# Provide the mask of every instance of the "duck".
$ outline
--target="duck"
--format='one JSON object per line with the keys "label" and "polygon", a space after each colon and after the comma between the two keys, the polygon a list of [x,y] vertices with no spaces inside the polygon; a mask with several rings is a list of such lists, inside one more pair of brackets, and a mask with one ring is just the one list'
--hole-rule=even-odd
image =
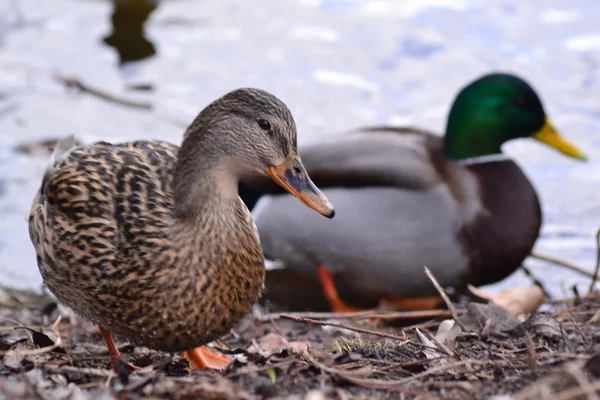
{"label": "duck", "polygon": [[[424,272],[424,266],[428,267],[443,287],[463,290],[470,284],[477,286],[498,282],[513,273],[530,253],[539,234],[542,221],[540,201],[532,184],[518,164],[501,151],[505,142],[520,138],[533,138],[575,159],[586,160],[585,155],[574,145],[561,136],[551,122],[537,93],[529,83],[514,74],[493,72],[478,77],[460,89],[449,111],[444,136],[417,127],[375,126],[360,128],[301,147],[305,166],[315,183],[336,206],[336,220],[324,223],[292,203],[291,198],[261,179],[247,179],[240,182],[241,197],[252,210],[266,258],[281,262],[284,266],[270,282],[268,272],[266,294],[287,307],[322,311],[320,307],[336,312],[352,312],[376,306],[405,310],[429,309],[442,305],[438,293]],[[292,293],[300,297],[293,301]],[[308,290],[311,285],[319,290]]]}
{"label": "duck", "polygon": [[111,335],[117,334],[134,344],[169,353],[179,352],[195,368],[224,368],[230,361],[223,355],[209,350],[205,345],[226,333],[247,314],[261,294],[264,283],[264,258],[255,224],[248,209],[238,195],[238,180],[255,175],[267,175],[307,206],[330,219],[334,216],[334,207],[309,178],[297,150],[297,133],[294,119],[287,105],[270,93],[256,88],[241,88],[226,94],[205,107],[187,128],[180,147],[163,141],[141,140],[114,144],[102,142],[86,145],[75,145],[72,137],[62,140],[55,148],[33,201],[29,219],[29,230],[43,282],[59,301],[100,328],[108,349],[112,368],[116,370],[123,361]]}

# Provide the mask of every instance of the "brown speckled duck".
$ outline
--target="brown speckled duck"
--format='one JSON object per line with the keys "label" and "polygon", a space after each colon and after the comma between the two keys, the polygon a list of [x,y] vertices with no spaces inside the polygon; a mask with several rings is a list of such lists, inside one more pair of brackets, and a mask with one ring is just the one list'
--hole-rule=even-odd
{"label": "brown speckled duck", "polygon": [[75,147],[68,139],[57,146],[33,204],[29,220],[30,237],[36,249],[39,268],[45,284],[60,301],[100,327],[108,348],[112,365],[115,369],[121,357],[113,342],[111,332],[121,335],[133,343],[166,352],[183,352],[197,368],[221,368],[229,360],[201,346],[228,332],[249,310],[260,296],[264,280],[264,261],[257,232],[250,213],[238,195],[238,181],[243,177],[266,174],[309,207],[330,218],[335,210],[309,178],[297,152],[296,127],[290,111],[284,103],[269,93],[256,89],[238,89],[215,101],[200,113],[187,130],[181,147],[158,141],[139,141],[120,144],[99,143]]}

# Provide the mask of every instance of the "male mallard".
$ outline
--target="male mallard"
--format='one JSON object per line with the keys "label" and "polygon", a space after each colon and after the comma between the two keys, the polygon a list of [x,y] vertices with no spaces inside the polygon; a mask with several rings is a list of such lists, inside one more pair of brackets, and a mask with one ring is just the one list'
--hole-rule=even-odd
{"label": "male mallard", "polygon": [[[463,88],[454,101],[447,120],[446,135],[442,137],[418,129],[386,127],[367,128],[333,138],[327,142],[302,148],[303,160],[313,180],[337,207],[336,220],[324,223],[292,203],[289,195],[263,196],[253,212],[266,257],[283,261],[286,267],[312,278],[317,273],[330,307],[336,311],[349,310],[337,293],[372,304],[383,299],[395,301],[401,308],[419,308],[438,301],[435,289],[422,270],[427,265],[442,285],[463,288],[468,284],[481,285],[499,281],[515,271],[530,252],[538,236],[541,223],[541,209],[535,190],[518,165],[501,152],[501,144],[513,138],[532,137],[574,158],[585,159],[582,153],[558,134],[546,116],[541,102],[532,87],[516,76],[500,73],[483,76]],[[243,179],[242,197],[251,208],[259,193],[277,193],[275,189],[261,180]],[[418,302],[399,301],[416,298],[427,300]]]}
{"label": "male mallard", "polygon": [[228,360],[198,347],[229,331],[247,312],[260,295],[264,281],[264,261],[256,229],[249,211],[238,196],[238,182],[241,177],[265,173],[308,206],[330,218],[334,213],[333,207],[311,181],[297,154],[296,128],[292,115],[284,103],[264,90],[238,89],[215,101],[200,113],[187,130],[181,148],[160,141],[141,141],[119,144],[100,143],[69,148],[68,141],[58,145],[33,204],[29,220],[30,237],[36,249],[39,268],[46,285],[57,298],[80,315],[101,327],[114,369],[121,357],[112,340],[111,331],[121,335],[134,343],[167,352],[184,351],[196,367],[220,367]]}

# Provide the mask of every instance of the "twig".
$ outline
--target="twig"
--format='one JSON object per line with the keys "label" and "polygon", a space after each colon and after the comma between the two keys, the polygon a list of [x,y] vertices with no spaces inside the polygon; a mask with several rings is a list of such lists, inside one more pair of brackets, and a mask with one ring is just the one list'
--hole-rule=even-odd
{"label": "twig", "polygon": [[573,314],[571,314],[570,318],[573,328],[578,332],[581,337],[583,341],[586,345],[590,345],[590,341],[580,328],[578,323],[576,322],[574,316],[573,318]]}
{"label": "twig", "polygon": [[464,391],[472,399],[477,399],[475,392],[471,383],[465,382],[449,382],[443,381],[445,382],[427,382],[427,386],[434,389],[456,389]]}
{"label": "twig", "polygon": [[458,367],[471,364],[485,365],[488,361],[470,360],[447,364],[442,366],[431,368],[423,372],[398,380],[384,380],[360,378],[356,377],[356,373],[349,374],[349,372],[325,366],[324,364],[318,362],[307,353],[302,354],[308,361],[324,371],[338,376],[351,383],[361,386],[375,389],[398,390],[406,390],[406,383],[439,372]]}
{"label": "twig", "polygon": [[52,74],[55,80],[69,88],[75,88],[83,92],[94,96],[104,100],[125,106],[149,111],[153,109],[153,105],[148,102],[143,102],[120,98],[115,95],[102,91],[101,90],[90,86],[79,79],[74,77],[69,77],[58,74]]}
{"label": "twig", "polygon": [[593,279],[595,275],[591,272],[585,269],[570,262],[556,257],[543,254],[536,252],[531,252],[530,257],[540,260],[558,265],[564,267],[573,271],[581,274]]}
{"label": "twig", "polygon": [[472,359],[458,362],[437,366],[439,367],[434,367],[422,372],[403,379],[396,381],[402,383],[406,383],[411,381],[417,379],[453,368],[459,367],[467,365],[484,365],[488,363],[488,361],[484,361]]}
{"label": "twig", "polygon": [[447,346],[438,339],[432,333],[427,330],[424,330],[424,331],[432,342],[434,343],[449,356],[449,357],[454,358],[455,356],[454,352],[450,350]]}
{"label": "twig", "polygon": [[94,368],[81,368],[70,366],[64,366],[60,367],[46,364],[41,367],[47,371],[53,373],[66,373],[64,372],[78,373],[95,376],[110,378],[116,374],[111,370],[106,370]]}
{"label": "twig", "polygon": [[535,349],[535,345],[531,337],[527,331],[525,335],[526,340],[527,348],[528,353],[526,354],[529,356],[527,361],[530,369],[534,372],[537,368],[537,353]]}
{"label": "twig", "polygon": [[450,300],[445,292],[429,269],[425,265],[424,269],[426,274],[432,282],[438,292],[443,299],[447,306],[452,316],[456,323],[460,326],[463,331],[467,331],[463,325],[459,320],[458,315],[454,306]]}
{"label": "twig", "polygon": [[448,310],[432,310],[392,312],[384,312],[376,310],[367,310],[369,311],[349,312],[343,312],[339,313],[331,312],[301,312],[275,313],[265,314],[260,317],[261,322],[267,322],[273,320],[281,319],[283,315],[299,318],[322,319],[345,319],[349,320],[360,319],[380,319],[384,320],[393,319],[412,319],[446,317],[451,317],[452,315]]}
{"label": "twig", "polygon": [[[55,343],[49,346],[42,347],[34,350],[21,350],[23,351],[16,350],[12,350],[0,351],[0,355],[4,356],[9,355],[31,356],[32,355],[40,354],[52,351],[62,345],[62,340],[59,332],[58,331],[58,325],[60,322],[62,317],[60,315],[55,322],[48,328],[58,337]],[[15,329],[27,329],[31,329],[26,327],[15,327]]]}
{"label": "twig", "polygon": [[401,341],[402,343],[406,343],[413,342],[410,340],[404,340],[400,337],[395,335],[375,331],[356,327],[353,327],[341,324],[325,321],[320,321],[308,318],[302,318],[296,317],[289,315],[282,314],[280,317],[284,319],[292,320],[298,322],[302,322],[316,325],[325,326],[330,326],[348,330],[360,333],[368,334],[376,336],[388,338]]}
{"label": "twig", "polygon": [[591,294],[596,283],[598,278],[598,274],[600,269],[600,230],[599,228],[596,234],[597,256],[596,265],[593,278],[589,289],[588,294]]}
{"label": "twig", "polygon": [[340,388],[336,388],[335,391],[337,395],[340,400],[348,400],[350,399],[344,390]]}
{"label": "twig", "polygon": [[269,318],[269,319],[275,330],[279,333],[281,337],[285,339],[286,337],[286,335],[282,332],[280,328],[277,324],[273,318]]}
{"label": "twig", "polygon": [[313,358],[309,353],[306,353],[301,356],[304,358],[311,364],[326,372],[358,385],[374,389],[383,389],[392,390],[405,389],[404,385],[400,386],[396,383],[399,381],[383,381],[375,379],[371,379],[357,378],[357,376],[364,375],[364,371],[348,371],[330,367],[327,366]]}
{"label": "twig", "polygon": [[521,269],[533,282],[536,285],[542,290],[545,299],[552,299],[552,295],[547,291],[543,283],[532,274],[529,268],[523,264],[522,263],[521,268]]}

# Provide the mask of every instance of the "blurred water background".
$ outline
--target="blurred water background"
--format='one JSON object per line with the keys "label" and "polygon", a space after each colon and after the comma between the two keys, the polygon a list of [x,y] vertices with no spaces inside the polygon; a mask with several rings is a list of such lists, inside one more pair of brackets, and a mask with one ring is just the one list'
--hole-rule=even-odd
{"label": "blurred water background", "polygon": [[[0,284],[37,290],[42,286],[25,221],[47,159],[45,153],[32,151],[29,144],[73,134],[82,141],[156,138],[179,144],[184,127],[206,104],[228,91],[243,86],[263,87],[287,102],[297,120],[301,145],[355,127],[377,123],[411,124],[442,132],[451,101],[460,87],[480,74],[496,70],[513,72],[527,79],[538,90],[555,125],[590,156],[589,163],[578,163],[530,140],[519,140],[505,146],[505,151],[519,162],[536,187],[543,203],[544,225],[535,250],[567,259],[591,270],[595,260],[594,234],[600,225],[600,3],[593,0],[472,1],[460,0],[163,0],[0,0]],[[588,280],[569,271],[529,259],[527,264],[554,296],[564,295],[574,284],[587,288]],[[86,84],[125,99],[152,104],[152,111],[127,107],[67,87],[56,76],[76,77]],[[491,289],[496,291],[505,287],[530,285],[530,280],[520,271]]]}

